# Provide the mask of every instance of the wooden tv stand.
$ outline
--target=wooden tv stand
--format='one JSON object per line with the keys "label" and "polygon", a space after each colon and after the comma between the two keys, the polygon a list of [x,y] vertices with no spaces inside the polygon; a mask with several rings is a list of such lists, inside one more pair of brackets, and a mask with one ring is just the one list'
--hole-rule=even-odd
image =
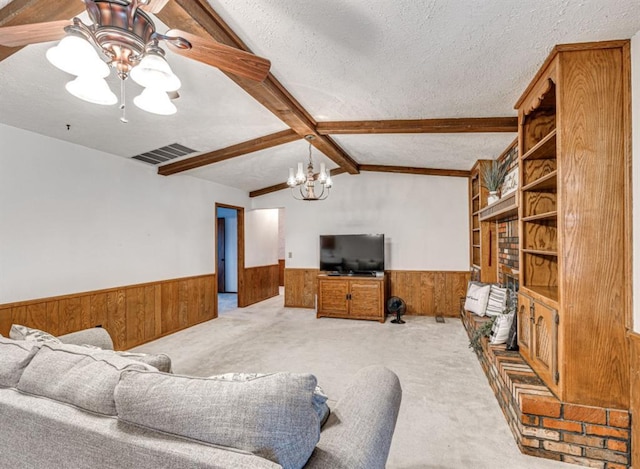
{"label": "wooden tv stand", "polygon": [[385,323],[385,277],[362,276],[352,275],[337,276],[324,274],[320,274],[317,278],[317,318],[324,317],[373,320]]}

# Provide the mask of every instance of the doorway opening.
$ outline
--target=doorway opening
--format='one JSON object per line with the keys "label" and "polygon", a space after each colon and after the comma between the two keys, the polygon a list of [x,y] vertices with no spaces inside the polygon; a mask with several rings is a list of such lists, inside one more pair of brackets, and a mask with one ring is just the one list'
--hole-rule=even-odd
{"label": "doorway opening", "polygon": [[244,264],[244,208],[220,204],[216,204],[215,257],[217,288],[217,309],[218,315],[234,310],[238,307],[241,294],[242,283],[240,278]]}

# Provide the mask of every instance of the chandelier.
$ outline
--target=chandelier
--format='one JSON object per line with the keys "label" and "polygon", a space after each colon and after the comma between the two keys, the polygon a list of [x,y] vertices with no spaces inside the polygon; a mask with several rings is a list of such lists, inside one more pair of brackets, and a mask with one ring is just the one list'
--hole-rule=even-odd
{"label": "chandelier", "polygon": [[[324,163],[321,163],[321,168],[317,178],[314,173],[314,169],[312,159],[312,141],[315,137],[311,134],[304,137],[309,143],[309,154],[306,175],[303,170],[303,162],[298,162],[297,171],[294,176],[294,169],[289,167],[289,176],[287,180],[287,185],[291,188],[293,197],[298,200],[314,201],[326,199],[329,195],[330,189],[332,186],[332,181],[330,175],[326,170]],[[316,194],[315,189],[315,181],[321,183],[321,190],[320,194]]]}
{"label": "chandelier", "polygon": [[[164,57],[165,51],[157,44],[164,39],[179,48],[191,47],[187,41],[178,37],[168,37],[157,33],[153,22],[147,14],[137,7],[138,1],[109,0],[105,1],[86,1],[87,12],[94,24],[87,25],[75,17],[72,24],[64,28],[66,34],[59,44],[49,49],[46,54],[47,59],[56,67],[77,77],[66,84],[66,90],[76,97],[95,104],[108,105],[117,104],[118,98],[109,87],[105,79],[110,73],[110,67],[114,68],[121,81],[120,97],[121,121],[126,123],[124,87],[125,80],[129,77],[145,89],[133,101],[137,107],[148,112],[161,115],[170,115],[178,111],[167,93],[177,91],[181,85],[179,78],[174,74]],[[100,56],[98,52],[106,58],[106,63]]]}

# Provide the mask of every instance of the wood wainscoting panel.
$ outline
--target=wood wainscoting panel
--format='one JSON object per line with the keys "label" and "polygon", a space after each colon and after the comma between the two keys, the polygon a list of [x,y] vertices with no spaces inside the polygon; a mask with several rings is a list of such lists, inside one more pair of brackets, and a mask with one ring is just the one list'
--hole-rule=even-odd
{"label": "wood wainscoting panel", "polygon": [[104,327],[110,334],[114,342],[114,347],[119,350],[127,349],[190,326],[217,317],[215,297],[216,282],[215,273],[199,276],[167,280],[49,298],[32,300],[0,305],[0,334],[8,336],[11,324],[21,324],[43,330],[57,336],[96,326]]}
{"label": "wood wainscoting panel", "polygon": [[631,427],[631,465],[634,467],[640,467],[640,334],[633,332],[628,332],[629,342],[630,364],[630,401]]}
{"label": "wood wainscoting panel", "polygon": [[430,316],[441,315],[448,317],[458,317],[459,313],[460,298],[464,298],[469,280],[469,272],[465,271],[397,271],[387,271],[389,282],[389,296],[398,296],[404,300],[407,307],[406,314]]}
{"label": "wood wainscoting panel", "polygon": [[319,273],[319,269],[289,268],[285,270],[285,294],[284,307],[310,308],[315,309],[316,306],[315,301],[317,286],[317,277]]}
{"label": "wood wainscoting panel", "polygon": [[[460,298],[465,298],[469,275],[469,271],[409,271],[395,270],[386,272],[388,280],[388,297],[397,296],[403,299],[407,306],[406,314],[415,315],[434,316],[438,314],[448,317],[458,317],[459,313]],[[285,269],[285,307],[315,308],[318,269]]]}
{"label": "wood wainscoting panel", "polygon": [[279,264],[245,268],[242,273],[244,280],[244,287],[242,293],[238,295],[238,307],[245,307],[267,299],[279,295]]}

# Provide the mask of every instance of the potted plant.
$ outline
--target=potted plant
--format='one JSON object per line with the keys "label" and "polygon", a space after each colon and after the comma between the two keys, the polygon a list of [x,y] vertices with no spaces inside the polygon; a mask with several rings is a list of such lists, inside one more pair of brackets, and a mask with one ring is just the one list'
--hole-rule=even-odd
{"label": "potted plant", "polygon": [[506,176],[507,170],[506,165],[502,164],[495,160],[494,160],[489,164],[484,164],[481,168],[482,185],[489,191],[488,204],[491,204],[499,200],[498,191],[503,183]]}

